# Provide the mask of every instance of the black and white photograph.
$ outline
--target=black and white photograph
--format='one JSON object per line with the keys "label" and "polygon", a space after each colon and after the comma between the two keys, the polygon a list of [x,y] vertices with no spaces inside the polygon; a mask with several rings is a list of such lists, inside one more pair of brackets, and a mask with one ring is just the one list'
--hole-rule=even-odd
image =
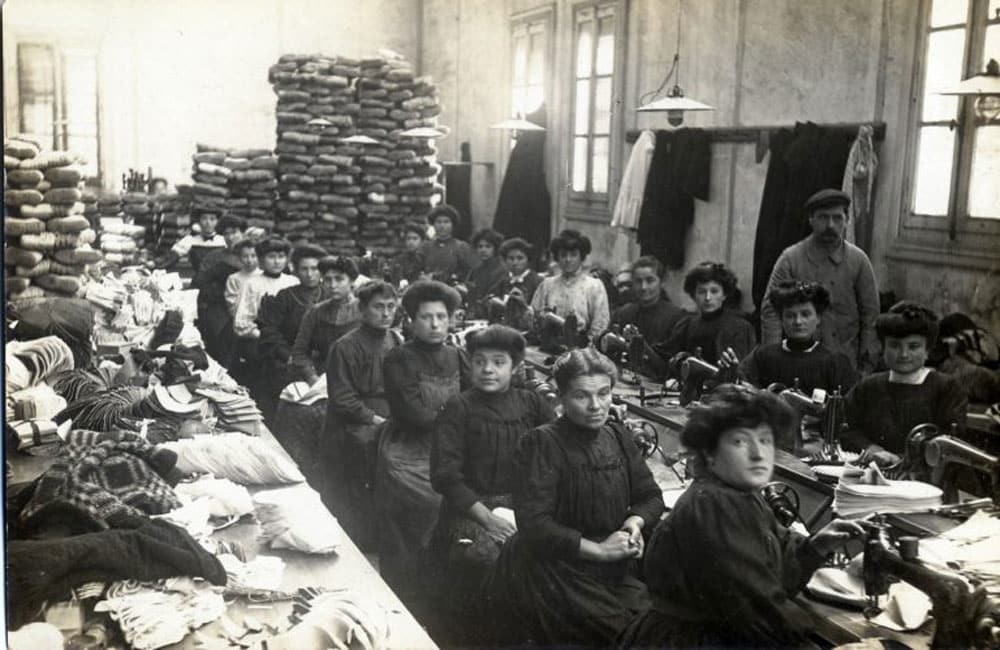
{"label": "black and white photograph", "polygon": [[1000,0],[2,0],[4,363],[2,647],[17,650],[348,650],[810,648],[852,650],[1000,648]]}

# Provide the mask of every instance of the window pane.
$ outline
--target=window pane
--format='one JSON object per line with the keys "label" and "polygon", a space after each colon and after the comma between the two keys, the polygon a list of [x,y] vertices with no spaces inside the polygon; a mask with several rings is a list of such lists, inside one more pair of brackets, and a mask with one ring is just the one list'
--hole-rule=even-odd
{"label": "window pane", "polygon": [[522,112],[526,115],[531,113],[540,108],[544,101],[544,86],[540,85],[533,85],[525,88]]}
{"label": "window pane", "polygon": [[990,19],[1000,19],[1000,0],[990,0],[987,16]]}
{"label": "window pane", "polygon": [[580,80],[576,82],[575,119],[574,133],[578,135],[586,134],[590,132],[589,126],[590,90],[590,80]]}
{"label": "window pane", "polygon": [[614,17],[602,18],[599,22],[599,32],[596,57],[596,75],[609,75],[613,73],[614,53]]}
{"label": "window pane", "polygon": [[578,137],[574,138],[573,157],[572,187],[574,191],[583,192],[587,190],[587,137]]}
{"label": "window pane", "polygon": [[967,19],[968,5],[968,0],[934,0],[932,7],[930,21],[931,27],[936,27],[961,23],[965,23]]}
{"label": "window pane", "polygon": [[527,82],[527,73],[528,45],[526,36],[515,39],[514,48],[514,66],[513,83],[518,84],[523,84]]}
{"label": "window pane", "polygon": [[94,55],[76,51],[66,51],[63,58],[63,72],[64,98],[66,110],[65,118],[68,122],[70,132],[79,132],[83,130],[90,132],[96,132],[97,79],[96,62]]}
{"label": "window pane", "polygon": [[526,89],[522,86],[514,86],[512,89],[512,115],[524,114],[525,110],[526,98],[525,100]]}
{"label": "window pane", "polygon": [[955,118],[959,99],[953,96],[944,96],[935,94],[945,87],[961,81],[962,77],[966,29],[954,29],[929,34],[924,88],[923,121],[945,121]]}
{"label": "window pane", "polygon": [[976,129],[975,142],[971,170],[969,193],[969,213],[971,217],[1000,219],[1000,193],[997,189],[997,181],[1000,177],[1000,126],[985,126]]}
{"label": "window pane", "polygon": [[98,174],[98,145],[96,135],[92,136],[80,136],[71,134],[68,138],[68,150],[81,156],[84,160],[84,164],[80,164],[81,170],[85,177],[96,177]]}
{"label": "window pane", "polygon": [[[987,26],[984,47],[984,52],[982,66],[977,72],[984,72],[987,64],[991,58],[995,59],[1000,63],[1000,24]],[[1000,0],[995,1],[1000,5]]]}
{"label": "window pane", "polygon": [[45,148],[53,148],[53,137],[54,105],[52,101],[46,101],[26,103],[22,99],[21,110],[21,133],[37,136]]}
{"label": "window pane", "polygon": [[49,95],[55,93],[54,54],[51,46],[30,44],[19,44],[18,49],[18,70],[19,88],[21,96],[30,95]]}
{"label": "window pane", "polygon": [[914,212],[918,214],[941,216],[947,216],[950,194],[950,181],[952,174],[955,133],[947,127],[933,126],[920,129],[914,195]]}
{"label": "window pane", "polygon": [[611,121],[612,80],[609,76],[596,80],[595,93],[595,107],[594,134],[609,134]]}
{"label": "window pane", "polygon": [[578,33],[576,67],[576,76],[579,78],[590,77],[592,66],[592,21],[579,23],[577,27]]}
{"label": "window pane", "polygon": [[531,37],[528,57],[527,62],[527,73],[526,78],[528,83],[537,84],[544,84],[544,71],[545,39],[543,35],[534,33]]}
{"label": "window pane", "polygon": [[592,188],[593,192],[606,193],[608,189],[609,151],[609,138],[605,137],[594,137],[593,143],[592,176],[593,174]]}

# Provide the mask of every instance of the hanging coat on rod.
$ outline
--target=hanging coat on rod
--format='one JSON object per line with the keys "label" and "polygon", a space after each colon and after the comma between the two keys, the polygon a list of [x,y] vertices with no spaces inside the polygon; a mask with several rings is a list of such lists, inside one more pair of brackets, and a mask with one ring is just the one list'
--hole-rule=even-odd
{"label": "hanging coat on rod", "polygon": [[[545,174],[545,131],[519,133],[517,141],[512,151],[502,183],[493,224],[493,228],[508,238],[518,236],[522,237],[532,245],[532,264],[536,265],[540,254],[547,248],[551,234],[551,202]],[[525,118],[538,126],[546,126],[546,109],[544,105]]]}
{"label": "hanging coat on rod", "polygon": [[710,134],[700,129],[682,129],[674,131],[658,131],[646,183],[638,225],[638,239],[642,255],[653,255],[668,268],[679,269],[684,266],[686,234],[693,221],[695,207],[694,198],[708,201],[711,164]]}

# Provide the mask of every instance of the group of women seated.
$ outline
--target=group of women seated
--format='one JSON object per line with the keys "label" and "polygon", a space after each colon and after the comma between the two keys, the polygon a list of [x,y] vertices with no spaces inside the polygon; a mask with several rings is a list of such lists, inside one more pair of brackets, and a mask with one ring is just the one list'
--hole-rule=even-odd
{"label": "group of women seated", "polygon": [[[329,396],[322,429],[310,441],[285,439],[279,422],[274,433],[297,453],[349,534],[365,549],[377,551],[384,578],[445,646],[515,644],[656,646],[797,644],[807,629],[792,598],[829,551],[862,531],[855,525],[837,520],[807,539],[782,527],[758,494],[773,471],[775,447],[798,426],[798,417],[768,386],[847,393],[847,426],[840,443],[885,466],[899,461],[909,428],[930,421],[944,430],[964,425],[966,399],[957,381],[924,366],[937,332],[937,316],[919,305],[900,302],[877,320],[886,371],[857,379],[851,360],[824,347],[817,333],[831,298],[817,283],[789,282],[769,294],[785,330],[782,343],[758,346],[753,326],[739,311],[736,277],[722,264],[706,263],[692,267],[683,284],[697,311],[689,314],[671,303],[661,290],[662,267],[654,258],[640,258],[631,266],[632,300],[613,309],[606,285],[583,270],[591,243],[576,231],[563,231],[549,246],[557,267],[544,279],[529,269],[530,246],[489,232],[476,235],[474,248],[450,238],[453,216],[441,210],[432,219],[439,236],[410,251],[407,282],[360,281],[354,261],[327,257],[322,250],[266,238],[254,246],[262,272],[244,268],[233,318],[238,358],[262,360],[266,382],[313,381],[325,371]],[[619,370],[601,351],[604,332],[634,324],[645,338],[640,364],[643,373],[662,380],[676,355],[696,353],[725,371],[727,378],[692,411],[681,441],[693,456],[694,482],[665,519],[661,492],[629,434],[609,414]],[[550,369],[559,395],[555,404],[521,385],[526,343],[522,332],[497,324],[466,334],[463,349],[447,342],[456,310],[492,295],[508,296],[516,292],[537,311],[576,315],[581,337],[594,344],[569,350]],[[410,322],[408,342],[393,330],[399,305]],[[468,267],[463,284],[450,269]],[[283,273],[290,253],[295,276]]]}

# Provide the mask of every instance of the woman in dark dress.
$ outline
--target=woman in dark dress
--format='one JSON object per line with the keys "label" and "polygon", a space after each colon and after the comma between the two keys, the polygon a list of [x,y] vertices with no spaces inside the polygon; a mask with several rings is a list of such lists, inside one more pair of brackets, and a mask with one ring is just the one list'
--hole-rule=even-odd
{"label": "woman in dark dress", "polygon": [[844,449],[862,452],[861,463],[873,460],[882,466],[893,465],[901,460],[908,434],[915,425],[930,423],[937,425],[941,433],[951,433],[954,424],[960,434],[964,431],[968,399],[965,390],[955,378],[925,366],[929,350],[937,338],[938,318],[932,311],[918,304],[904,301],[897,304],[876,319],[876,333],[882,343],[884,360],[890,370],[870,375],[861,380],[848,395],[846,413],[848,430],[841,438]]}
{"label": "woman in dark dress", "polygon": [[617,641],[620,648],[757,647],[801,647],[810,623],[809,616],[791,600],[823,562],[826,555],[864,531],[855,523],[835,520],[808,539],[781,526],[759,492],[770,481],[774,463],[774,437],[794,423],[794,412],[778,397],[766,391],[723,384],[692,410],[680,440],[694,455],[695,480],[677,502],[671,513],[654,531],[643,562],[653,607],[633,620]]}
{"label": "woman in dark dress", "polygon": [[482,301],[489,296],[499,296],[502,284],[507,277],[507,271],[498,253],[503,238],[501,234],[488,228],[479,231],[472,237],[471,244],[480,260],[480,265],[469,271],[466,281],[468,291],[466,297],[466,309],[469,314],[477,318],[486,318],[486,309]]}
{"label": "woman in dark dress", "polygon": [[556,422],[533,429],[518,444],[513,499],[518,531],[505,545],[484,590],[486,612],[494,624],[495,643],[534,643],[542,645],[609,645],[630,619],[648,607],[648,593],[636,574],[644,546],[643,531],[658,521],[664,509],[661,492],[633,441],[620,427],[607,422],[616,375],[615,365],[593,348],[569,351],[558,360],[553,369],[564,414]]}
{"label": "woman in dark dress", "polygon": [[654,347],[661,357],[668,360],[678,353],[685,352],[693,354],[700,348],[702,358],[712,364],[736,366],[756,345],[756,335],[752,326],[738,310],[729,306],[738,294],[736,276],[721,263],[705,262],[694,267],[685,277],[684,290],[696,304],[698,313],[679,321],[667,341]]}
{"label": "woman in dark dress", "polygon": [[386,353],[383,369],[386,396],[390,411],[389,423],[380,438],[376,464],[375,505],[380,527],[378,543],[381,574],[408,606],[419,605],[426,588],[418,582],[420,561],[425,555],[437,520],[441,498],[432,488],[430,480],[430,452],[435,420],[448,399],[469,387],[469,367],[463,351],[446,343],[451,317],[462,301],[456,289],[435,281],[418,281],[408,288],[402,298],[402,305],[410,318],[413,340]]}
{"label": "woman in dark dress", "polygon": [[761,388],[777,383],[790,387],[797,386],[805,395],[812,395],[813,389],[820,388],[832,395],[837,389],[846,393],[855,383],[855,374],[849,358],[842,353],[832,351],[821,342],[818,334],[822,316],[831,301],[828,291],[820,283],[792,281],[782,283],[770,293],[769,300],[781,319],[784,336],[782,342],[760,345],[741,361],[739,368],[740,377]]}
{"label": "woman in dark dress", "polygon": [[[516,530],[514,522],[499,515],[496,509],[503,508],[510,512],[514,478],[514,452],[519,439],[526,431],[555,420],[555,414],[545,399],[535,391],[511,387],[512,376],[523,360],[526,345],[524,337],[513,329],[500,324],[467,335],[466,350],[470,360],[473,388],[449,399],[437,420],[431,456],[431,479],[434,489],[443,496],[442,510],[432,544],[433,561],[440,574],[438,581],[441,587],[440,610],[451,622],[447,631],[453,642],[460,645],[475,645],[481,638],[474,635],[482,627],[474,619],[474,603],[485,577],[498,558],[502,545]],[[469,636],[461,634],[456,621]]]}

